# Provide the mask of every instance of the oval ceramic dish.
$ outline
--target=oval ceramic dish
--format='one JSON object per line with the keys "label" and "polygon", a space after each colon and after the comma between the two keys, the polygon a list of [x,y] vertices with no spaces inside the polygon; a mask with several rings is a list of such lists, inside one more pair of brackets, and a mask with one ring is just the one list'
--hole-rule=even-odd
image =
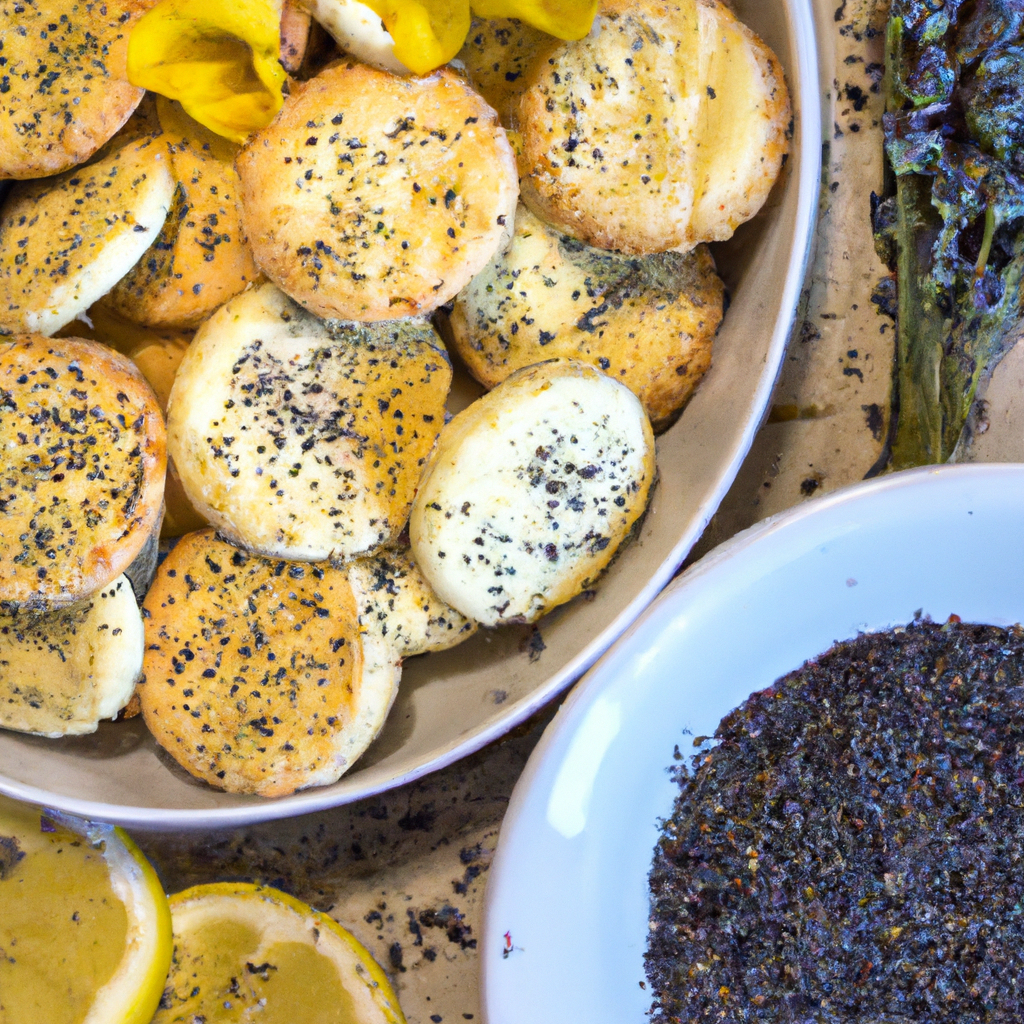
{"label": "oval ceramic dish", "polygon": [[715,344],[714,363],[680,420],[657,441],[660,478],[642,532],[611,568],[590,600],[578,599],[547,617],[536,631],[526,627],[484,631],[453,651],[412,659],[406,664],[398,698],[381,735],[353,769],[334,785],[275,800],[225,794],[191,779],[157,748],[140,719],[103,724],[96,735],[57,741],[0,732],[0,791],[25,800],[52,805],[79,815],[150,828],[230,825],[311,811],[361,798],[401,784],[476,750],[530,715],[584,672],[638,616],[673,575],[727,491],[765,414],[792,325],[811,245],[818,198],[821,144],[819,83],[810,0],[738,0],[734,10],[775,50],[785,70],[793,100],[795,132],[791,154],[765,208],[714,253],[733,299]]}
{"label": "oval ceramic dish", "polygon": [[661,818],[669,816],[677,790],[668,773],[676,744],[685,755],[692,749],[687,737],[712,735],[723,716],[748,697],[841,639],[911,621],[917,616],[1007,625],[1024,621],[1024,465],[973,465],[916,470],[863,484],[798,507],[753,528],[717,549],[672,584],[618,644],[579,685],[546,731],[514,791],[489,876],[483,940],[483,1001],[487,1024],[553,1024],[582,1019],[591,1024],[644,1024],[650,1005],[643,960],[648,930],[648,877]]}

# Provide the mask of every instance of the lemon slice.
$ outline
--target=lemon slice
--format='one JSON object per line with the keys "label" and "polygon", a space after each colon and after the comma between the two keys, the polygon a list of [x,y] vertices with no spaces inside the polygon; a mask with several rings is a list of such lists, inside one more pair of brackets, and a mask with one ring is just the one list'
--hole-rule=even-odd
{"label": "lemon slice", "polygon": [[41,815],[38,810],[0,798],[0,1021],[11,1024],[148,1024],[160,999],[171,957],[171,918],[161,884],[141,852],[120,829],[62,816]]}
{"label": "lemon slice", "polygon": [[358,940],[330,917],[273,888],[244,883],[220,883],[193,887],[170,898],[174,937],[174,952],[167,990],[152,1024],[189,1024],[201,1020],[215,1024],[404,1024],[404,1018],[385,974]]}

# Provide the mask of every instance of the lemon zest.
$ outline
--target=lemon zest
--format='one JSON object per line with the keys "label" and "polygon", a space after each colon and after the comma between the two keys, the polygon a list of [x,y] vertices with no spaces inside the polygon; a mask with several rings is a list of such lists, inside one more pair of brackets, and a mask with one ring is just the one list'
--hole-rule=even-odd
{"label": "lemon zest", "polygon": [[241,144],[251,132],[266,126],[282,105],[286,74],[279,61],[281,0],[161,0],[138,21],[130,34],[128,50],[128,79],[134,84],[178,101],[193,118],[216,133]]}

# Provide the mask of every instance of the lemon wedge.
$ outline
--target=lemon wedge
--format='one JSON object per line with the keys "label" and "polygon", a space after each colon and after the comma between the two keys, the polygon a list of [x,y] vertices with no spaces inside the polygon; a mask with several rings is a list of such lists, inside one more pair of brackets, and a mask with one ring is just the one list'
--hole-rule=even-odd
{"label": "lemon wedge", "polygon": [[9,1024],[148,1024],[161,997],[171,956],[171,917],[161,884],[141,852],[120,829],[50,814],[0,798],[0,1021]]}
{"label": "lemon wedge", "polygon": [[385,974],[357,939],[328,916],[275,889],[247,883],[219,883],[193,887],[170,898],[175,949],[167,988],[153,1024],[184,1024],[203,1019],[209,1024],[280,1022],[291,1024],[404,1024],[404,1018]]}

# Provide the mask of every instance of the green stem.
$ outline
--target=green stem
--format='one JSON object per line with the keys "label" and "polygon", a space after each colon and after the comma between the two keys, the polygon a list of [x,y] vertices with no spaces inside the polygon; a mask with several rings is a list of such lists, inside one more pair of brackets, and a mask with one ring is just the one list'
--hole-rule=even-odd
{"label": "green stem", "polygon": [[988,205],[985,212],[985,226],[983,238],[975,270],[975,275],[978,279],[983,278],[988,261],[995,231],[998,225],[996,212],[993,206]]}
{"label": "green stem", "polygon": [[921,175],[902,175],[897,178],[898,309],[897,324],[897,390],[899,398],[899,414],[892,452],[892,468],[896,470],[943,461],[940,368],[943,355],[943,344],[950,328],[926,286],[932,246],[938,233],[938,217],[931,205],[931,180]]}

